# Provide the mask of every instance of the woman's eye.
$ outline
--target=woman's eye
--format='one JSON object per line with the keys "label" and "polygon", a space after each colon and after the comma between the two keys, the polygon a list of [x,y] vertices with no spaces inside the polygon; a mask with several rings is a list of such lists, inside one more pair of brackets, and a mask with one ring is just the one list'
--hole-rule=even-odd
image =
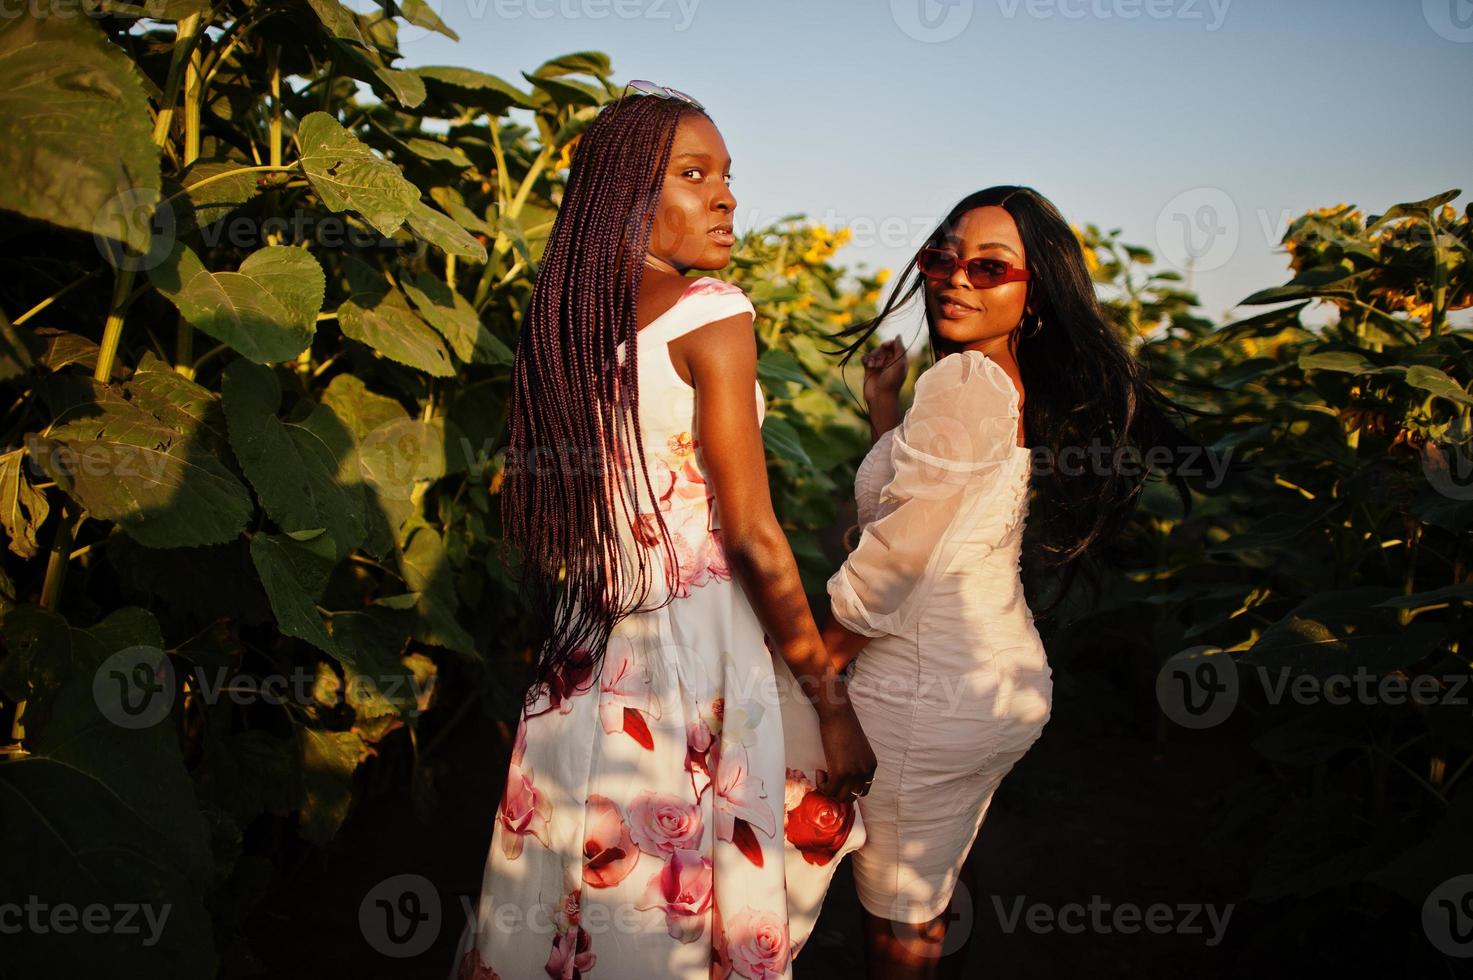
{"label": "woman's eye", "polygon": [[732,183],[733,177],[731,173],[727,173],[722,176],[724,181],[728,186]]}
{"label": "woman's eye", "polygon": [[697,175],[695,179],[700,179],[703,175],[703,171],[698,168],[690,168],[683,172],[682,176],[688,176],[692,174]]}

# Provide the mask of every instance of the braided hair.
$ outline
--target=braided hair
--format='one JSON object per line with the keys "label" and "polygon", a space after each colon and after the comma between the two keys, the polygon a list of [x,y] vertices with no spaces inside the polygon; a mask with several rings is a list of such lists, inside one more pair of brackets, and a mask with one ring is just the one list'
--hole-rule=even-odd
{"label": "braided hair", "polygon": [[[620,531],[634,520],[623,474],[629,461],[654,500],[639,424],[637,305],[648,245],[678,123],[686,113],[706,114],[686,102],[631,94],[606,105],[582,135],[522,324],[514,358],[509,441],[501,505],[504,542],[521,552],[521,598],[542,624],[532,683],[525,697],[529,706],[545,689],[563,693],[595,676],[616,623],[643,604],[653,585],[652,557],[638,547],[632,597],[622,593],[629,581]],[[655,507],[666,583],[679,565],[664,517]]]}

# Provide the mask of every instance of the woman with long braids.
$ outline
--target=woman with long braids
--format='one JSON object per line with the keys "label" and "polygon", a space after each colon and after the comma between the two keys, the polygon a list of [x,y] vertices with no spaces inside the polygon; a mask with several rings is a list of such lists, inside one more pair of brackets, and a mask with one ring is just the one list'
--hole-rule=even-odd
{"label": "woman with long braids", "polygon": [[[766,479],[752,305],[739,287],[685,272],[726,267],[734,242],[728,154],[718,130],[696,100],[664,87],[634,81],[634,93],[606,105],[582,136],[524,320],[515,357],[510,439],[501,504],[508,540],[520,549],[527,596],[548,624],[517,735],[475,915],[456,960],[462,978],[787,977],[839,857],[863,841],[853,802],[872,778],[875,761],[808,608],[793,555],[773,512]],[[779,699],[798,678],[803,694]]]}
{"label": "woman with long braids", "polygon": [[1019,576],[1031,482],[1038,489],[1029,536],[1029,554],[1068,573],[1098,550],[1128,518],[1143,481],[1115,469],[1094,471],[1079,462],[1151,445],[1171,450],[1191,444],[1170,419],[1171,404],[1152,387],[1099,308],[1078,239],[1053,205],[1029,187],[1001,186],[971,194],[954,207],[913,260],[878,317],[837,336],[859,335],[845,355],[846,362],[897,307],[921,290],[935,363],[918,378],[910,407],[902,418],[896,401],[906,371],[904,350],[894,339],[865,354],[865,390],[875,442],[855,476],[861,538],[828,585],[832,612],[822,634],[838,665],[853,664],[849,691],[880,764],[872,791],[859,803],[868,839],[852,859],[864,920],[870,976],[888,980],[956,973],[965,957],[965,941],[945,944],[948,921],[972,914],[970,900],[946,910],[998,783],[1040,735],[1052,709],[1052,674]]}

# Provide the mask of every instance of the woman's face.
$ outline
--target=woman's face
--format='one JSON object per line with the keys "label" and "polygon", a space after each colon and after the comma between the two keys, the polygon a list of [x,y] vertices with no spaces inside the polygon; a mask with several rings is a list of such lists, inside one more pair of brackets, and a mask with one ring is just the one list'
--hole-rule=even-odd
{"label": "woman's face", "polygon": [[1026,309],[1028,281],[1016,281],[985,289],[972,287],[963,264],[974,257],[1000,258],[1017,267],[1026,267],[1027,257],[1014,219],[1003,207],[989,205],[968,210],[937,246],[954,252],[961,258],[948,279],[925,279],[927,308],[941,338],[960,347],[1006,336],[1019,325]]}
{"label": "woman's face", "polygon": [[648,248],[649,255],[683,273],[689,269],[716,270],[727,266],[735,239],[732,218],[736,201],[729,188],[730,159],[721,135],[709,118],[692,112],[683,116],[677,127]]}

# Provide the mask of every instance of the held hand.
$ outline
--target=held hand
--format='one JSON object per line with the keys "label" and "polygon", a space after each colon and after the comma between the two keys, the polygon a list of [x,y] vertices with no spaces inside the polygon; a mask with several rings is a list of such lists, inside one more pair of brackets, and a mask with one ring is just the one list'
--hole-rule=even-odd
{"label": "held hand", "polygon": [[907,360],[906,353],[898,338],[892,338],[864,355],[862,361],[865,370],[864,383],[864,392],[866,400],[871,403],[881,400],[895,401],[907,375]]}
{"label": "held hand", "polygon": [[851,706],[847,702],[820,718],[820,731],[828,769],[818,771],[817,791],[845,803],[867,793],[877,765],[877,760]]}

